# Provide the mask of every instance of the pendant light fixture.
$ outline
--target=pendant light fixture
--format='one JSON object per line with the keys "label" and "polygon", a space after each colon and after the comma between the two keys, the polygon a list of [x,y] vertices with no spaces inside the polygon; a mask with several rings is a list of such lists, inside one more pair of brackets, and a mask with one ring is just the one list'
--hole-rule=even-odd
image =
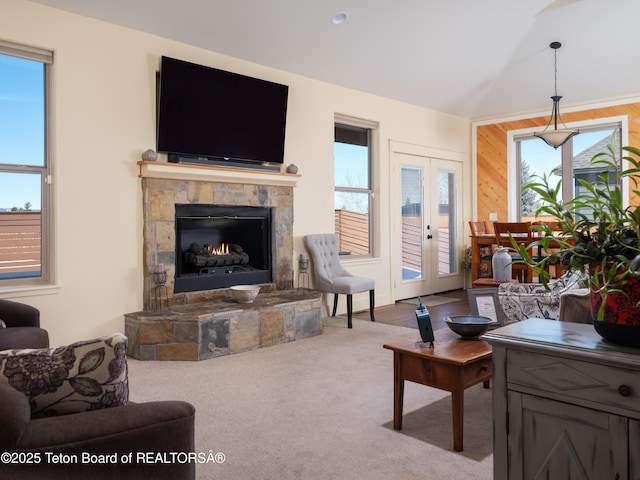
{"label": "pendant light fixture", "polygon": [[[534,132],[534,136],[540,138],[548,144],[556,149],[564,144],[570,138],[580,133],[578,129],[568,129],[564,124],[560,115],[559,107],[559,103],[562,96],[557,95],[557,51],[561,46],[561,42],[551,42],[550,46],[554,51],[554,94],[551,98],[553,102],[551,116],[547,125],[542,132]],[[564,128],[558,130],[558,119]],[[549,128],[553,122],[553,129]]]}

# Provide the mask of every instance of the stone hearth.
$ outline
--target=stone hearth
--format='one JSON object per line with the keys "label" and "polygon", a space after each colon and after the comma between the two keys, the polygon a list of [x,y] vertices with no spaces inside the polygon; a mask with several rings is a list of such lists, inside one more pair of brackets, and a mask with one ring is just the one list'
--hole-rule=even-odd
{"label": "stone hearth", "polygon": [[321,294],[314,291],[302,289],[260,293],[252,304],[240,304],[231,298],[221,298],[210,301],[177,306],[162,310],[130,313],[125,315],[125,333],[129,340],[128,355],[140,360],[203,360],[225,355],[238,353],[307,338],[322,333],[321,310]]}

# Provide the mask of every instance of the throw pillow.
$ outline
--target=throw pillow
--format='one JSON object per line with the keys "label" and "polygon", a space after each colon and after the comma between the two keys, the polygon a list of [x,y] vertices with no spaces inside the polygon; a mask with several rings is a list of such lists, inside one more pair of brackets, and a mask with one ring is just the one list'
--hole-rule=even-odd
{"label": "throw pillow", "polygon": [[32,349],[10,350],[0,353],[0,383],[8,384],[28,397],[31,408],[31,418],[53,416],[124,405],[128,402],[128,377],[126,356],[127,338],[121,334],[115,334],[110,336],[77,342],[67,346],[44,349]]}
{"label": "throw pillow", "polygon": [[5,323],[1,318],[0,320],[0,328],[6,328],[6,324]]}

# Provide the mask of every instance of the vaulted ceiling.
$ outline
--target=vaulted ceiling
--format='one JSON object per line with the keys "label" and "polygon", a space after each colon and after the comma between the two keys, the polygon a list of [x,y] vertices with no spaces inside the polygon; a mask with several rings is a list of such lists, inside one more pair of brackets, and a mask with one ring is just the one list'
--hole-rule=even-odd
{"label": "vaulted ceiling", "polygon": [[[640,0],[381,0],[33,0],[39,3],[172,39],[249,61],[350,88],[473,119],[548,109],[554,92],[554,62],[550,42],[559,41],[563,44],[558,51],[558,93],[564,97],[560,107],[640,95],[640,35],[636,32],[635,19],[640,18]],[[342,12],[348,14],[345,23],[334,24],[331,17]]]}

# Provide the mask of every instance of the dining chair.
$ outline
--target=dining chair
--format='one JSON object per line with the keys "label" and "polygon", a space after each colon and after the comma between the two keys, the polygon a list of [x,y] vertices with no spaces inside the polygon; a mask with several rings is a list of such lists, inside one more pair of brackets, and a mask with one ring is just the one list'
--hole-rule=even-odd
{"label": "dining chair", "polygon": [[334,298],[332,316],[336,315],[338,295],[343,293],[347,298],[347,327],[352,329],[352,294],[369,291],[370,316],[371,322],[375,321],[374,314],[375,280],[367,278],[354,276],[341,266],[339,257],[340,243],[339,234],[313,234],[304,236],[304,242],[312,258],[315,287],[318,291],[325,293],[334,293]]}
{"label": "dining chair", "polygon": [[[566,274],[570,270],[570,266],[566,263],[559,261],[558,262],[549,264],[546,265],[546,270],[551,274],[551,269],[553,269],[553,273],[551,276],[552,279],[559,278]],[[557,221],[548,221],[544,220],[539,222],[539,224],[545,227],[555,235],[562,236],[561,230]],[[558,248],[551,243],[549,246],[548,253],[552,254],[555,250],[556,252]]]}
{"label": "dining chair", "polygon": [[488,228],[488,225],[486,221],[469,221],[470,230],[472,235],[485,234],[489,234],[491,233]]}

